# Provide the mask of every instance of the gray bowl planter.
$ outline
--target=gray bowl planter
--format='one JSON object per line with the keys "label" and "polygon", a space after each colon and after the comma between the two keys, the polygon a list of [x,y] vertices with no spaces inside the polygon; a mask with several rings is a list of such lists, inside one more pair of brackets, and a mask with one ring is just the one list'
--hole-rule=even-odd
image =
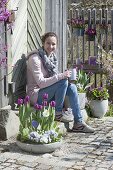
{"label": "gray bowl planter", "polygon": [[62,141],[58,142],[51,143],[47,144],[33,144],[23,143],[17,140],[16,142],[17,146],[23,150],[24,151],[34,153],[49,153],[55,151],[55,150],[60,148],[62,143]]}

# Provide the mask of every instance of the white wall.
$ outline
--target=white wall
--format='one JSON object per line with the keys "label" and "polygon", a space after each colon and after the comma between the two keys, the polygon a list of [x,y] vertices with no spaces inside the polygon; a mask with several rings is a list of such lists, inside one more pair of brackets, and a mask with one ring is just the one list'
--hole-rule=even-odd
{"label": "white wall", "polygon": [[15,11],[15,20],[13,28],[13,34],[11,36],[11,40],[12,48],[11,46],[12,56],[12,65],[14,65],[16,61],[20,58],[23,53],[26,54],[27,54],[27,0],[10,0],[11,4],[10,8],[14,10],[18,9],[19,10]]}

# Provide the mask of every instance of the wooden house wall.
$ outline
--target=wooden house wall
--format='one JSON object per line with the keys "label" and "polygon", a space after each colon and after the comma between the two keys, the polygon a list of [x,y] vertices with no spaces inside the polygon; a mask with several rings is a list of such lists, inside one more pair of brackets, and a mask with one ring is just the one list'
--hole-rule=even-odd
{"label": "wooden house wall", "polygon": [[27,33],[28,40],[27,38],[28,48],[28,52],[32,50],[40,47],[41,45],[41,36],[44,32],[44,28],[45,28],[44,24],[45,18],[44,20],[45,16],[45,13],[44,8],[45,0],[28,0],[28,9],[27,7],[28,11],[27,24],[28,28]]}
{"label": "wooden house wall", "polygon": [[59,71],[64,71],[66,69],[67,63],[67,42],[66,44],[67,40],[67,1],[65,0],[46,0],[45,3],[45,32],[51,31],[55,32],[58,36],[59,41],[58,44],[58,48],[57,52],[59,63]]}
{"label": "wooden house wall", "polygon": [[[10,9],[15,11],[15,21],[13,24],[12,30],[7,31],[6,38],[5,36],[7,43],[8,47],[7,56],[8,60],[7,61],[8,66],[5,74],[8,80],[7,81],[5,89],[4,86],[6,79],[3,80],[1,85],[2,87],[0,90],[0,96],[1,94],[0,103],[0,108],[7,104],[8,103],[4,103],[4,97],[8,98],[7,97],[8,91],[8,84],[10,83],[12,75],[11,72],[13,69],[13,67],[19,58],[21,58],[22,54],[27,54],[27,53],[35,48],[39,48],[41,44],[41,36],[44,32],[53,31],[57,33],[59,39],[58,48],[58,52],[57,50],[59,61],[59,70],[62,71],[66,68],[66,15],[66,9],[67,1],[63,0],[9,0],[8,7]],[[2,94],[5,90],[6,95]],[[8,24],[6,26],[8,29]]]}
{"label": "wooden house wall", "polygon": [[10,8],[14,10],[18,9],[19,10],[15,11],[15,20],[14,25],[12,30],[11,39],[12,49],[11,47],[12,57],[12,65],[14,65],[16,61],[20,58],[23,53],[26,54],[27,54],[27,0],[10,0],[11,2],[11,6]]}
{"label": "wooden house wall", "polygon": [[5,30],[4,23],[0,22],[0,108],[6,106],[8,103],[7,95],[8,93],[8,87],[6,74],[7,74],[6,62],[3,62],[2,64],[2,60],[7,57],[7,53],[6,52],[2,50],[6,43],[6,37],[4,31],[5,33]]}

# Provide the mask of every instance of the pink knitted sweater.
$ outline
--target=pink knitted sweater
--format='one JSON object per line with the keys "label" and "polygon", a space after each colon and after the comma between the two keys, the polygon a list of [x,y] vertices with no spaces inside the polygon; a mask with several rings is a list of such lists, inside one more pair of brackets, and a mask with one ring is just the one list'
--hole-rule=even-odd
{"label": "pink knitted sweater", "polygon": [[43,64],[39,56],[37,55],[39,54],[34,54],[30,56],[27,62],[27,93],[30,97],[31,101],[31,104],[35,104],[37,102],[38,98],[38,91],[43,88],[50,86],[55,83],[62,79],[65,79],[65,77],[63,73],[59,73],[51,77],[48,77],[48,73],[47,72],[44,68]]}

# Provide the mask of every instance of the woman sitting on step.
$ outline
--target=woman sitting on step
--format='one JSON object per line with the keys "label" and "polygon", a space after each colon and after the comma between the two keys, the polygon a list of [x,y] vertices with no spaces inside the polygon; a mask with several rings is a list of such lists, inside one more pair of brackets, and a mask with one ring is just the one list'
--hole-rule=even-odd
{"label": "woman sitting on step", "polygon": [[49,94],[48,95],[48,102],[49,102],[54,99],[56,103],[55,111],[56,111],[55,119],[58,121],[67,122],[73,121],[73,117],[68,114],[68,112],[63,111],[63,108],[65,96],[68,96],[70,104],[74,118],[74,124],[72,130],[72,132],[83,132],[87,133],[94,132],[94,129],[90,127],[84,122],[83,121],[82,116],[80,110],[78,96],[77,89],[75,84],[69,83],[68,78],[70,77],[71,73],[69,70],[65,71],[62,73],[58,73],[57,66],[57,58],[56,54],[55,54],[58,42],[58,38],[56,34],[53,32],[47,32],[49,33],[45,33],[42,37],[42,47],[39,49],[31,52],[28,56],[29,58],[27,62],[27,93],[30,97],[32,105],[33,103],[34,105],[37,101],[39,105],[40,104],[42,103],[42,95],[45,93]]}

